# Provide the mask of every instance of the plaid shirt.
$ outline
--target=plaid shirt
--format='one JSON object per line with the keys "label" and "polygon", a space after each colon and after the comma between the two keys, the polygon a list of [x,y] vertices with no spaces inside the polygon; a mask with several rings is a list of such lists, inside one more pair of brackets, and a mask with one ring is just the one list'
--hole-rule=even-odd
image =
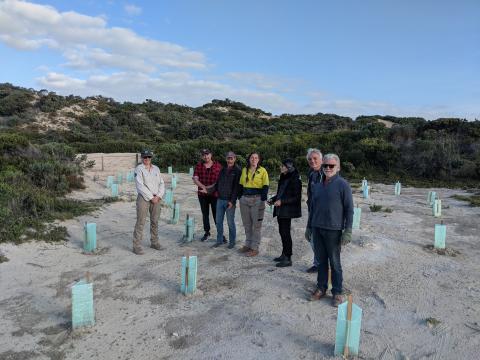
{"label": "plaid shirt", "polygon": [[[220,163],[215,160],[210,168],[206,168],[202,162],[198,163],[195,168],[193,177],[198,177],[198,179],[203,185],[208,186],[216,183],[218,179],[222,167]],[[218,193],[216,190],[214,193],[210,194],[201,193],[199,188],[198,193],[199,196],[211,196],[218,197]]]}

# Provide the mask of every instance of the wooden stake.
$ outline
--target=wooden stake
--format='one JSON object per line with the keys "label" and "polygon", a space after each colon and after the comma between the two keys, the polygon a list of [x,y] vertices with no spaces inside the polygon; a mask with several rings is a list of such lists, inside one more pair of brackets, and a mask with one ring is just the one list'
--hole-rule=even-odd
{"label": "wooden stake", "polygon": [[351,324],[350,324],[352,317],[352,303],[353,305],[352,299],[352,295],[348,295],[347,314],[347,328],[346,326],[347,332],[344,349],[344,357],[348,359],[349,353],[349,347],[348,347],[350,332],[350,328]]}
{"label": "wooden stake", "polygon": [[329,290],[332,286],[331,270],[331,267],[329,267],[328,270],[328,288]]}

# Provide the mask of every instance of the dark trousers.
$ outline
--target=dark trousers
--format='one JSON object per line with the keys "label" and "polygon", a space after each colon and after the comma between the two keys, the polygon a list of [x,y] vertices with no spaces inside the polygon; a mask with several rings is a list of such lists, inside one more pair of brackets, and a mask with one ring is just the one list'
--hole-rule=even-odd
{"label": "dark trousers", "polygon": [[282,248],[283,246],[282,253],[284,255],[290,257],[292,256],[292,248],[291,225],[291,218],[281,218],[277,217],[277,219],[279,227],[279,232],[281,237],[282,243]]}
{"label": "dark trousers", "polygon": [[198,196],[202,214],[203,218],[203,225],[205,233],[210,233],[209,208],[209,206],[211,207],[214,223],[216,223],[216,216],[217,198],[212,196],[200,196],[201,195]]}
{"label": "dark trousers", "polygon": [[328,264],[330,263],[332,282],[332,295],[342,294],[343,275],[340,258],[341,242],[342,230],[330,230],[313,227],[312,232],[315,256],[319,262],[318,268],[317,285],[318,289],[327,291],[328,285]]}

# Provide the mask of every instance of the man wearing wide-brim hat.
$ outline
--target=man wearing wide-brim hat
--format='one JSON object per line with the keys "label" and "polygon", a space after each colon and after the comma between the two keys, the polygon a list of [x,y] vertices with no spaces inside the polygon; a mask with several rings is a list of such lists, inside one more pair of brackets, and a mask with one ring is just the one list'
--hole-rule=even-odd
{"label": "man wearing wide-brim hat", "polygon": [[163,197],[165,190],[164,181],[159,168],[152,164],[153,151],[147,149],[141,152],[142,163],[137,166],[135,170],[135,181],[138,194],[136,204],[137,220],[135,226],[133,237],[133,252],[138,255],[144,254],[141,244],[143,235],[143,229],[148,212],[150,215],[150,225],[151,249],[162,250],[158,238],[158,223],[161,210],[160,201]]}

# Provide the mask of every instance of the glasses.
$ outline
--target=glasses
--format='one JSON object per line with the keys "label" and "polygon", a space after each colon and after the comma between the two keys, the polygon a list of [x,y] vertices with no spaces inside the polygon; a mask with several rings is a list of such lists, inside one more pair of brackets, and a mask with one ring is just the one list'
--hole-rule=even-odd
{"label": "glasses", "polygon": [[230,156],[225,159],[229,160],[233,160],[235,158]]}
{"label": "glasses", "polygon": [[323,169],[324,168],[328,168],[331,169],[335,168],[336,164],[322,164]]}
{"label": "glasses", "polygon": [[153,157],[151,156],[144,156],[143,159],[150,159]]}

